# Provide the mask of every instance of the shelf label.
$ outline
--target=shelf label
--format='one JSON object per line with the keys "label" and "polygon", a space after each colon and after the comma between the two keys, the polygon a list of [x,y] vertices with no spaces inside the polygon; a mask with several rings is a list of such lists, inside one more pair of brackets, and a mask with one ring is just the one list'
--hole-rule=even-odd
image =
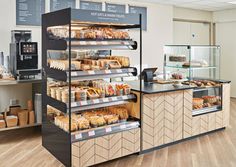
{"label": "shelf label", "polygon": [[128,96],[123,96],[123,98],[122,96],[123,100],[127,100],[128,98]]}
{"label": "shelf label", "polygon": [[80,41],[80,45],[87,45],[87,42],[85,41]]}
{"label": "shelf label", "polygon": [[120,69],[117,69],[116,71],[117,73],[121,73],[124,72]]}
{"label": "shelf label", "polygon": [[88,105],[87,101],[82,101],[79,103],[83,106],[84,105]]}
{"label": "shelf label", "polygon": [[129,42],[127,41],[122,42],[125,44],[123,45],[129,45]]}
{"label": "shelf label", "polygon": [[102,41],[101,44],[104,45],[108,45],[108,42],[106,41]]}
{"label": "shelf label", "polygon": [[116,101],[117,99],[117,97],[111,97],[112,101]]}
{"label": "shelf label", "polygon": [[97,45],[97,42],[93,41],[91,41],[90,44],[93,45]]}
{"label": "shelf label", "polygon": [[120,129],[126,129],[126,125],[124,124],[125,125],[120,125]]}
{"label": "shelf label", "polygon": [[108,127],[105,129],[106,133],[112,132],[112,128],[110,127]]}
{"label": "shelf label", "polygon": [[129,125],[133,127],[139,125],[135,122],[134,122]]}
{"label": "shelf label", "polygon": [[99,99],[96,99],[94,100],[93,101],[94,104],[99,103]]}
{"label": "shelf label", "polygon": [[82,134],[80,132],[79,134],[75,134],[75,138],[76,140],[81,139],[82,139]]}
{"label": "shelf label", "polygon": [[71,76],[77,76],[77,72],[71,72]]}
{"label": "shelf label", "polygon": [[88,133],[88,137],[89,135],[90,137],[95,135],[95,131],[89,131]]}
{"label": "shelf label", "polygon": [[109,102],[108,98],[104,98],[103,101],[104,102]]}
{"label": "shelf label", "polygon": [[106,75],[107,74],[110,74],[111,72],[111,70],[105,70]]}
{"label": "shelf label", "polygon": [[93,75],[95,74],[95,71],[88,71],[88,74]]}
{"label": "shelf label", "polygon": [[72,104],[71,102],[71,107],[76,107],[77,105],[76,101],[75,103],[74,101]]}

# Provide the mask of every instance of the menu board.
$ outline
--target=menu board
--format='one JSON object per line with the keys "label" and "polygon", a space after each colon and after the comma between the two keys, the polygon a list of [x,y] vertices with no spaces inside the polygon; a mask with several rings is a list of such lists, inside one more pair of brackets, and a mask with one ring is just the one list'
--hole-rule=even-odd
{"label": "menu board", "polygon": [[126,5],[117,4],[107,3],[106,4],[106,10],[107,12],[122,13],[126,13]]}
{"label": "menu board", "polygon": [[143,30],[147,30],[147,8],[145,7],[129,6],[129,13],[138,14],[142,14],[142,28]]}
{"label": "menu board", "polygon": [[101,11],[102,11],[102,2],[98,2],[86,1],[80,1],[80,9],[90,10]]}
{"label": "menu board", "polygon": [[45,14],[45,0],[16,0],[16,25],[25,25],[40,26],[41,24],[41,16],[44,12]]}
{"label": "menu board", "polygon": [[75,8],[76,4],[76,0],[50,0],[50,11],[54,11],[63,9],[68,8]]}

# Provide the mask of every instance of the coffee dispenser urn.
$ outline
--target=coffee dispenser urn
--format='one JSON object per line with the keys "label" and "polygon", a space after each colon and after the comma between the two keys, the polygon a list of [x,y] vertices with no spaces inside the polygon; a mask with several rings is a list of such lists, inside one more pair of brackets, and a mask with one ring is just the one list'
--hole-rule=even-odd
{"label": "coffee dispenser urn", "polygon": [[31,39],[31,31],[27,30],[12,30],[11,33],[11,37],[12,39],[10,45],[10,68],[13,75],[19,79],[28,79],[33,78],[40,73],[41,73],[41,71],[38,67],[38,47],[37,42],[32,42]]}

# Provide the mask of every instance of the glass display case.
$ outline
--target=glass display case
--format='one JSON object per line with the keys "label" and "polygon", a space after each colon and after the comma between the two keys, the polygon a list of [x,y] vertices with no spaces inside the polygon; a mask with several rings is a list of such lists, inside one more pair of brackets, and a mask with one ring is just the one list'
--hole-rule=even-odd
{"label": "glass display case", "polygon": [[222,110],[222,84],[218,81],[220,77],[220,46],[202,46],[180,45],[167,45],[164,49],[164,76],[166,80],[168,80],[186,85],[190,85],[194,87],[192,100],[193,104],[193,110],[192,115],[195,116],[205,114],[212,112],[216,112]]}
{"label": "glass display case", "polygon": [[164,70],[166,79],[177,79],[193,80],[194,78],[209,79],[213,79],[215,80],[220,78],[220,46],[200,46],[180,45],[168,45],[164,47]]}

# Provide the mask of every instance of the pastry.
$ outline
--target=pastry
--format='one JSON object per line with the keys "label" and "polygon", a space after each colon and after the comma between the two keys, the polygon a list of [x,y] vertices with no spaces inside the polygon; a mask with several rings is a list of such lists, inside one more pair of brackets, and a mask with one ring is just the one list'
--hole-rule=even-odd
{"label": "pastry", "polygon": [[91,68],[91,66],[86,64],[81,64],[81,69],[85,71],[92,69]]}
{"label": "pastry", "polygon": [[89,129],[90,125],[89,120],[85,119],[87,118],[82,117],[76,120],[77,121],[78,129],[80,130]]}
{"label": "pastry", "polygon": [[114,115],[104,115],[103,117],[108,125],[111,124],[118,123],[119,121],[119,117],[120,116],[116,115],[112,114]]}
{"label": "pastry", "polygon": [[92,127],[97,127],[102,126],[106,124],[106,122],[102,116],[92,116],[88,118],[90,119],[89,120]]}
{"label": "pastry", "polygon": [[3,114],[0,114],[0,120],[3,120],[4,118]]}
{"label": "pastry", "polygon": [[174,73],[173,75],[172,73],[172,79],[176,79],[179,80],[183,79],[183,75],[178,73]]}
{"label": "pastry", "polygon": [[6,126],[5,120],[0,120],[0,129],[3,128],[7,127]]}
{"label": "pastry", "polygon": [[170,55],[169,57],[169,61],[174,62],[185,62],[186,60],[186,56],[184,55]]}
{"label": "pastry", "polygon": [[93,116],[97,116],[97,113],[92,111],[87,111],[89,112],[84,112],[83,115],[86,119],[88,119]]}
{"label": "pastry", "polygon": [[83,101],[87,100],[87,90],[77,89],[76,89],[75,93],[75,97],[76,101]]}
{"label": "pastry", "polygon": [[120,107],[109,107],[109,111],[113,114],[115,114],[119,116],[120,120],[127,120],[129,116],[128,111],[125,107],[124,107],[118,106]]}
{"label": "pastry", "polygon": [[204,102],[205,101],[201,98],[193,98],[193,106],[202,106]]}
{"label": "pastry", "polygon": [[217,102],[217,97],[215,96],[203,96],[204,102],[207,103],[213,104]]}

